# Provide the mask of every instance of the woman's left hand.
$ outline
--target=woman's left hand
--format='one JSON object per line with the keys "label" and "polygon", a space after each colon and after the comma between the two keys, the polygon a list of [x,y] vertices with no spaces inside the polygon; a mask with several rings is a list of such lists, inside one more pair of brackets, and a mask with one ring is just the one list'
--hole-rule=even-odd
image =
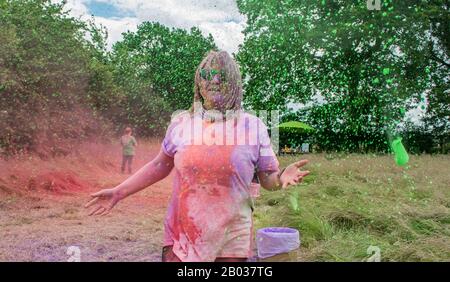
{"label": "woman's left hand", "polygon": [[307,164],[310,161],[306,160],[301,160],[299,161],[291,164],[287,167],[286,168],[280,177],[281,185],[282,183],[282,189],[284,189],[291,185],[295,185],[303,181],[303,177],[307,176],[311,172],[307,171],[301,171],[300,168]]}

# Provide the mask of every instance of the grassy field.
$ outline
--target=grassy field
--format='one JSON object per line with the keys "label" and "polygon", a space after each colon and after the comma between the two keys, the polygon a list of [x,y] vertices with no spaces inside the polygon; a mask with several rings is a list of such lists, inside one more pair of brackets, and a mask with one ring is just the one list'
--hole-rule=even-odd
{"label": "grassy field", "polygon": [[[298,228],[301,235],[301,246],[292,259],[302,261],[362,261],[368,259],[367,249],[371,246],[380,247],[381,261],[450,261],[450,155],[424,156],[412,156],[408,168],[397,167],[391,156],[310,154],[302,156],[284,156],[279,158],[281,166],[285,166],[301,157],[309,158],[310,162],[306,167],[311,173],[302,184],[283,191],[271,192],[263,190],[257,200],[254,216],[256,229],[263,227],[278,226]],[[31,156],[0,161],[0,261],[66,261],[68,257],[66,251],[69,246],[78,246],[82,253],[82,261],[160,261],[164,217],[171,192],[173,175],[118,204],[110,214],[104,217],[88,217],[83,205],[89,198],[89,194],[102,188],[113,187],[129,177],[120,173],[120,145],[84,144],[79,151],[67,156],[44,161]],[[159,152],[160,140],[147,141],[141,140],[135,162],[135,169],[141,167]]]}
{"label": "grassy field", "polygon": [[[313,173],[302,183],[289,190],[273,192],[263,191],[257,201],[255,217],[255,227],[280,226],[296,228],[300,231],[301,247],[298,253],[298,261],[366,261],[370,256],[367,251],[370,245],[380,247],[381,261],[450,261],[450,156],[446,155],[429,156],[412,156],[408,166],[404,168],[396,166],[392,156],[332,154],[311,154],[302,156],[310,159],[310,164],[306,167]],[[301,156],[284,156],[279,158],[281,166],[285,166]]]}

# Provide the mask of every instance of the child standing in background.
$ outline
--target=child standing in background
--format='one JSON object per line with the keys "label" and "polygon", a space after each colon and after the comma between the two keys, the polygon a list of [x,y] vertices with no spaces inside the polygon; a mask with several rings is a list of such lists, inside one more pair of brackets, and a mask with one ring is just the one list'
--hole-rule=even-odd
{"label": "child standing in background", "polygon": [[124,135],[121,137],[120,142],[122,146],[122,154],[123,158],[122,159],[121,172],[124,173],[126,164],[128,164],[128,173],[131,174],[132,172],[132,163],[133,157],[135,154],[135,147],[137,146],[137,142],[135,138],[131,136],[132,132],[132,129],[128,126],[125,130]]}

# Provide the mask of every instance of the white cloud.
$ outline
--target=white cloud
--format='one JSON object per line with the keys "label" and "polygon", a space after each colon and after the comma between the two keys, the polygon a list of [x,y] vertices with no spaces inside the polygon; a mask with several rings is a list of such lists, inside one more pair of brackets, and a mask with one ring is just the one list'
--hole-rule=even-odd
{"label": "white cloud", "polygon": [[67,0],[67,8],[72,9],[72,15],[86,19],[90,17],[88,6],[91,2],[100,2],[109,4],[128,15],[132,14],[136,17],[113,18],[95,17],[96,21],[103,24],[108,30],[109,36],[109,47],[113,43],[122,38],[121,33],[127,30],[137,30],[135,26],[145,21],[158,22],[169,27],[189,29],[194,26],[198,27],[206,37],[210,33],[211,33],[220,49],[224,49],[230,53],[237,52],[239,44],[242,44],[244,39],[242,32],[245,27],[245,17],[239,13],[235,0],[146,0]]}
{"label": "white cloud", "polygon": [[108,48],[111,49],[113,44],[118,41],[122,40],[122,33],[129,31],[133,32],[137,30],[138,20],[135,18],[128,17],[126,18],[113,18],[95,17],[96,23],[100,24],[106,27],[108,31],[108,41],[107,39]]}
{"label": "white cloud", "polygon": [[209,33],[211,33],[215,40],[215,41],[219,48],[227,51],[230,53],[236,53],[238,49],[238,45],[243,43],[244,39],[244,35],[241,31],[245,28],[244,23],[227,22],[229,23],[202,23],[199,27],[206,36]]}
{"label": "white cloud", "polygon": [[[72,16],[78,18],[82,18],[84,19],[89,18],[89,11],[86,5],[85,4],[86,0],[67,0],[67,2],[65,6],[65,11],[70,10],[71,17]],[[52,2],[56,3],[60,3],[62,1],[53,0]]]}

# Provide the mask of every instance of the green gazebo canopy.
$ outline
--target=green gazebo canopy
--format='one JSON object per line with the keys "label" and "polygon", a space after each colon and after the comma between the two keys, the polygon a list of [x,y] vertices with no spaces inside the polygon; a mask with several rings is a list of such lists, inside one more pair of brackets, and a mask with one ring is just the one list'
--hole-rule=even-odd
{"label": "green gazebo canopy", "polygon": [[281,130],[293,131],[302,132],[310,132],[315,130],[315,129],[308,125],[304,123],[296,121],[288,121],[290,122],[285,122],[278,125],[278,128]]}

